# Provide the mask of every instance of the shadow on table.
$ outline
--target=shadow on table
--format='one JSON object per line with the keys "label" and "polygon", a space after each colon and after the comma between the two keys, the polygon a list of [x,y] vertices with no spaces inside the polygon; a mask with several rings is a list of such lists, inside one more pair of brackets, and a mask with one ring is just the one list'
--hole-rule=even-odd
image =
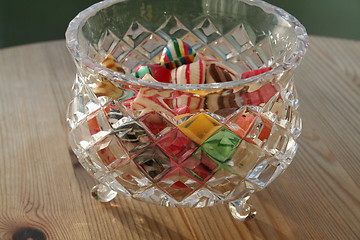
{"label": "shadow on table", "polygon": [[106,210],[112,214],[114,218],[115,218],[119,221],[133,233],[137,233],[141,236],[146,236],[146,239],[160,239],[167,238],[163,235],[169,235],[170,239],[190,240],[191,239],[174,230],[168,227],[162,223],[153,218],[146,215],[140,212],[142,210],[127,209],[121,208],[119,204],[115,204],[106,206]]}
{"label": "shadow on table", "polygon": [[[141,212],[141,208],[136,211],[136,207],[126,208],[122,207],[118,200],[114,199],[114,202],[106,207],[107,211],[133,233],[143,236],[148,236],[147,239],[159,239],[168,238],[173,240],[177,239],[186,240],[190,239],[188,234],[183,235],[182,233],[168,227],[160,221],[157,221],[155,217],[148,216]],[[287,231],[283,232],[273,226],[277,224],[271,225],[256,218],[246,222],[241,222],[234,219],[232,217],[226,206],[217,206],[221,208],[226,208],[226,211],[221,209],[224,214],[228,214],[226,218],[230,218],[223,223],[228,225],[231,221],[234,223],[229,225],[229,227],[235,227],[239,233],[245,226],[251,234],[257,239],[262,239],[270,237],[273,239],[288,239],[292,236]],[[204,226],[205,229],[211,228],[210,224],[209,226]],[[241,232],[239,236],[244,236]],[[208,222],[204,221],[202,222],[206,224]],[[138,203],[141,204],[148,204],[146,203]],[[149,204],[149,207],[154,206]],[[202,210],[206,211],[208,210],[204,209]]]}
{"label": "shadow on table", "polygon": [[291,239],[291,237],[290,236],[285,234],[272,226],[261,220],[255,218],[255,219],[245,222],[244,223],[251,233],[255,236],[256,236],[256,239]]}
{"label": "shadow on table", "polygon": [[[243,238],[241,239],[270,239],[274,240],[279,239],[292,239],[294,237],[287,227],[283,226],[281,222],[277,222],[276,218],[269,219],[266,217],[267,213],[258,202],[258,198],[256,196],[252,196],[250,203],[253,204],[257,211],[257,216],[253,219],[243,222],[235,220],[231,215],[228,209],[227,205],[217,206],[219,208],[219,212],[223,212],[228,214],[228,218],[233,222],[233,226],[237,228]],[[246,234],[246,232],[249,231],[251,235],[251,237]],[[247,231],[241,232],[246,227]],[[257,203],[255,203],[251,200],[257,200]],[[228,226],[231,227],[231,225]]]}

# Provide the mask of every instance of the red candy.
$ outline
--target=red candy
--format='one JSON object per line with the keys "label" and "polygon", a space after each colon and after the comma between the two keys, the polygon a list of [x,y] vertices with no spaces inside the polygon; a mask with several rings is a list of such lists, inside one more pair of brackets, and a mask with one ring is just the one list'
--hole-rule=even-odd
{"label": "red candy", "polygon": [[132,72],[132,76],[139,78],[142,78],[148,73],[156,80],[160,82],[169,83],[170,83],[171,75],[171,70],[165,67],[158,64],[150,64],[148,65],[140,65],[135,68],[133,74]]}
{"label": "red candy", "polygon": [[241,77],[242,79],[252,77],[266,72],[271,70],[273,68],[271,67],[267,67],[263,68],[257,69],[250,71],[249,71],[242,73]]}
{"label": "red candy", "polygon": [[[269,83],[252,92],[247,92],[242,95],[243,100],[245,105],[249,105],[258,106],[263,103],[267,102],[272,97],[276,94],[277,91],[271,83]],[[273,68],[271,67],[265,67],[267,68],[262,68],[250,71],[244,72],[241,76],[242,79],[252,77],[266,72],[271,70]]]}
{"label": "red candy", "polygon": [[147,65],[150,67],[152,74],[152,75],[157,81],[166,83],[170,83],[171,77],[171,70],[168,69],[162,66],[153,64],[155,65]]}
{"label": "red candy", "polygon": [[242,95],[243,100],[245,105],[259,106],[260,104],[268,102],[277,92],[277,91],[271,83],[269,83],[261,87],[255,91],[251,92],[247,92]]}

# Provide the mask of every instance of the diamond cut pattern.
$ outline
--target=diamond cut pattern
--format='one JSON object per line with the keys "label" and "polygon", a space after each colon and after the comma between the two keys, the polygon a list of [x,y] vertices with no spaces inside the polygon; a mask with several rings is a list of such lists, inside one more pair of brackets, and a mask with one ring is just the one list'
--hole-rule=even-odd
{"label": "diamond cut pattern", "polygon": [[105,139],[99,142],[93,147],[89,150],[89,155],[93,156],[97,155],[97,156],[101,163],[105,165],[108,169],[112,169],[117,167],[120,165],[125,164],[128,160],[129,159],[125,151],[118,140],[115,136],[107,136]]}
{"label": "diamond cut pattern", "polygon": [[242,138],[244,138],[248,133],[254,124],[255,121],[257,117],[257,114],[252,110],[247,107],[243,107],[232,115],[227,122],[227,125],[231,131],[232,130],[235,133]]}
{"label": "diamond cut pattern", "polygon": [[150,34],[148,38],[141,43],[136,49],[145,56],[149,59],[151,59],[162,52],[163,48],[166,46],[166,42],[161,38],[154,34]]}
{"label": "diamond cut pattern", "polygon": [[198,145],[192,141],[178,129],[173,130],[162,137],[160,139],[157,144],[161,149],[169,155],[175,156],[175,159],[178,159],[180,163],[182,160],[186,158],[194,152],[198,147]]}
{"label": "diamond cut pattern", "polygon": [[146,150],[135,157],[134,160],[140,167],[143,172],[148,176],[155,182],[159,181],[167,172],[170,168],[170,159],[156,146],[152,146],[151,148],[147,148]]}
{"label": "diamond cut pattern", "polygon": [[[270,58],[268,49],[256,48],[253,44],[253,39],[255,39],[255,33],[245,28],[243,24],[239,24],[223,35],[210,18],[205,18],[196,26],[191,31],[179,21],[177,17],[173,16],[169,16],[165,22],[154,32],[150,31],[138,22],[134,21],[127,31],[122,40],[117,40],[118,38],[113,37],[113,42],[110,48],[112,52],[125,68],[127,75],[137,66],[145,63],[154,63],[159,61],[162,48],[171,37],[176,37],[182,39],[191,46],[194,50],[203,52],[207,55],[212,56],[218,59],[234,62],[234,69],[241,72],[247,70],[256,69],[264,65]],[[268,42],[264,41],[263,46],[268,48]],[[129,47],[137,50],[129,51]],[[114,36],[113,32],[107,35]],[[209,47],[204,46],[209,45]]]}
{"label": "diamond cut pattern", "polygon": [[246,59],[248,64],[254,69],[258,69],[264,67],[266,67],[266,59],[263,59],[263,58],[255,48],[251,48],[247,50],[241,53],[241,54],[245,60]]}
{"label": "diamond cut pattern", "polygon": [[271,155],[286,159],[291,159],[293,158],[295,154],[297,149],[297,145],[293,137],[289,134],[289,130],[280,126],[277,124],[275,124],[272,129],[268,140],[266,144],[265,148]]}
{"label": "diamond cut pattern", "polygon": [[238,52],[242,52],[247,49],[251,48],[253,45],[247,32],[243,24],[239,24],[239,25],[235,27],[235,28],[225,35],[225,37],[235,48]]}
{"label": "diamond cut pattern", "polygon": [[162,181],[157,184],[157,185],[176,200],[178,201],[182,201],[184,199],[202,185],[193,177],[187,173],[187,172],[180,168],[176,168],[170,172],[165,175],[162,179]]}
{"label": "diamond cut pattern", "polygon": [[262,188],[268,185],[269,184],[286,169],[288,164],[278,159],[277,158],[267,154],[264,154],[259,160],[259,162],[255,167],[247,176],[247,180],[255,184],[259,187]]}
{"label": "diamond cut pattern", "polygon": [[207,181],[215,172],[219,165],[208,156],[205,152],[200,149],[197,150],[197,151],[193,153],[190,157],[183,161],[180,165],[187,171],[192,175],[202,182]]}
{"label": "diamond cut pattern", "polygon": [[236,149],[238,145],[242,139],[240,138],[235,134],[231,131],[225,128],[222,128],[214,134],[209,138],[201,145],[201,149],[214,159],[221,162],[224,162],[230,158]]}
{"label": "diamond cut pattern", "polygon": [[195,51],[204,46],[204,42],[202,41],[198,38],[192,33],[188,32],[190,33],[188,33],[184,36],[181,39],[192,47],[193,51],[194,49]]}
{"label": "diamond cut pattern", "polygon": [[113,174],[115,175],[115,180],[123,187],[129,192],[133,194],[138,194],[140,193],[152,185],[152,183],[138,168],[133,162],[129,162],[129,163],[115,170]]}
{"label": "diamond cut pattern", "polygon": [[87,149],[92,145],[106,136],[110,133],[110,127],[107,121],[104,113],[102,110],[98,110],[90,115],[79,123],[70,131],[70,136],[72,139],[72,141],[76,148]]}
{"label": "diamond cut pattern", "polygon": [[170,16],[156,31],[157,34],[167,41],[170,39],[169,33],[172,37],[173,37],[182,39],[183,36],[189,33],[189,30],[180,22],[178,18],[174,16]]}
{"label": "diamond cut pattern", "polygon": [[74,128],[77,123],[78,123],[92,113],[100,108],[100,103],[99,101],[92,91],[90,90],[88,86],[82,84],[78,78],[79,77],[77,77],[74,83],[73,88],[73,92],[75,93],[75,97],[74,98],[69,105],[67,114],[68,118],[67,120],[71,128]]}
{"label": "diamond cut pattern", "polygon": [[220,31],[218,30],[209,18],[206,18],[198,25],[193,29],[194,34],[198,36],[197,37],[207,44],[208,44],[214,41],[220,37],[221,35]]}
{"label": "diamond cut pattern", "polygon": [[156,138],[160,136],[165,134],[171,130],[173,126],[166,120],[161,116],[155,112],[151,112],[143,117],[139,120],[143,125],[145,125],[154,136],[154,138]]}
{"label": "diamond cut pattern", "polygon": [[127,55],[132,49],[130,46],[123,41],[121,40],[122,41],[115,42],[117,43],[112,45],[114,46],[110,48],[110,54],[116,59],[121,59]]}
{"label": "diamond cut pattern", "polygon": [[135,50],[133,50],[127,55],[126,56],[120,63],[123,67],[126,73],[126,74],[130,74],[136,66],[144,64],[149,60]]}
{"label": "diamond cut pattern", "polygon": [[137,47],[137,46],[147,38],[151,34],[149,30],[148,30],[142,25],[138,22],[137,21],[133,22],[125,34],[123,39],[127,44],[133,48]]}
{"label": "diamond cut pattern", "polygon": [[221,124],[211,117],[203,113],[201,113],[189,119],[180,125],[178,126],[180,130],[192,140],[200,145],[209,137],[221,127]]}
{"label": "diamond cut pattern", "polygon": [[205,187],[222,199],[225,199],[234,189],[243,179],[243,178],[231,172],[228,169],[224,168],[219,169],[214,175],[205,185]]}
{"label": "diamond cut pattern", "polygon": [[104,33],[104,37],[102,37],[99,41],[98,46],[99,44],[99,49],[101,49],[105,51],[106,53],[110,53],[110,52],[114,45],[116,45],[120,39],[110,30],[108,30]]}
{"label": "diamond cut pattern", "polygon": [[222,59],[227,60],[236,56],[239,54],[227,40],[223,37],[220,38],[208,45],[210,47],[217,53],[217,55],[221,57]]}
{"label": "diamond cut pattern", "polygon": [[132,119],[127,118],[126,121],[123,121],[114,132],[115,134],[119,139],[121,143],[127,151],[129,155],[132,155],[138,152],[148,146],[152,141],[150,137],[147,133],[145,129],[138,123]]}
{"label": "diamond cut pattern", "polygon": [[[299,136],[301,128],[301,120],[296,110],[298,105],[296,91],[292,86],[291,71],[273,80],[267,85],[261,84],[249,84],[249,88],[239,94],[241,105],[253,105],[234,112],[237,107],[221,116],[229,116],[225,119],[209,112],[194,113],[200,109],[175,113],[182,116],[162,115],[152,112],[139,115],[131,111],[129,103],[134,99],[133,94],[116,102],[108,103],[109,99],[98,99],[82,82],[77,81],[74,90],[76,96],[69,108],[68,118],[71,128],[71,143],[86,169],[92,173],[105,174],[110,169],[118,185],[111,185],[136,198],[145,198],[154,201],[184,202],[191,202],[191,206],[205,206],[219,200],[229,199],[249,190],[245,185],[261,188],[267,185],[285,169],[294,156],[297,146],[295,139]],[[97,45],[91,46],[89,53],[95,60],[100,62],[103,55],[110,53],[123,65],[127,74],[140,64],[157,62],[163,47],[171,36],[181,38],[195,50],[220,61],[227,60],[227,65],[240,72],[259,68],[273,63],[274,38],[256,38],[255,33],[241,25],[229,24],[219,30],[216,26],[216,19],[197,19],[198,26],[186,28],[176,16],[171,16],[155,31],[150,31],[138,22],[133,22],[122,39],[109,30],[105,33]],[[167,103],[170,108],[182,107],[172,98]],[[90,74],[84,78],[86,83],[92,82],[98,77]],[[253,45],[255,39],[260,41]],[[222,32],[226,28],[226,35]],[[85,69],[82,74],[86,75]]]}
{"label": "diamond cut pattern", "polygon": [[117,103],[113,101],[112,100],[105,108],[104,106],[104,110],[106,114],[107,119],[110,124],[111,128],[115,130],[119,128],[124,122],[131,120],[125,110]]}
{"label": "diamond cut pattern", "polygon": [[268,139],[270,135],[272,127],[272,122],[266,118],[262,116],[260,116],[256,118],[252,127],[248,133],[245,138],[245,140],[257,145],[260,147],[264,146],[263,145]]}
{"label": "diamond cut pattern", "polygon": [[246,176],[250,170],[254,167],[257,162],[258,159],[263,150],[257,146],[250,143],[246,141],[242,141],[236,150],[230,161],[228,163],[237,175],[241,176],[242,177],[246,177]]}

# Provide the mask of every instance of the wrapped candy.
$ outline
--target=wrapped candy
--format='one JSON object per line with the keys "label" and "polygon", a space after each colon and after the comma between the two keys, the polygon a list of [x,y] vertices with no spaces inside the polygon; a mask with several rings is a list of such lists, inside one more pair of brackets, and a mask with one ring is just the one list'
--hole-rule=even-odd
{"label": "wrapped candy", "polygon": [[165,66],[165,67],[169,69],[173,69],[182,65],[191,63],[194,61],[195,53],[191,47],[180,39],[176,38],[171,38],[168,42],[167,46],[164,49],[161,56],[160,60],[160,64]]}

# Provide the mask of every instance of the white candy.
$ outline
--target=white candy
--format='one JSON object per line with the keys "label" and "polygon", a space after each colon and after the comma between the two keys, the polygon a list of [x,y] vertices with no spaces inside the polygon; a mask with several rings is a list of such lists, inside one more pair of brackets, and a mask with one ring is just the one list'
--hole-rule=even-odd
{"label": "white candy", "polygon": [[204,62],[205,61],[199,60],[190,64],[186,64],[172,70],[171,73],[171,77],[172,83],[181,84],[204,84],[205,82],[205,74],[206,66]]}

